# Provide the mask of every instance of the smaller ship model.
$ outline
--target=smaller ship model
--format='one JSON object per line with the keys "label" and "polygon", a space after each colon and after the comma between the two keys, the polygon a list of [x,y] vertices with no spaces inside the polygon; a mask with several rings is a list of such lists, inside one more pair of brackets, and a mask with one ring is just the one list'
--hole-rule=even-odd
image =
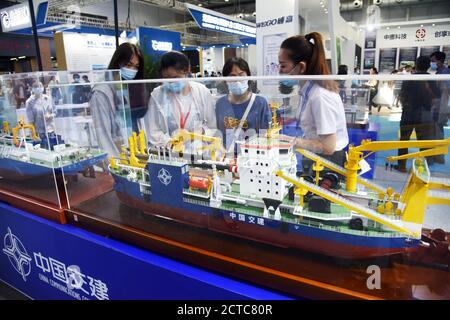
{"label": "smaller ship model", "polygon": [[53,133],[49,133],[42,141],[36,133],[34,126],[30,124],[26,124],[24,120],[20,119],[16,127],[11,129],[8,122],[4,121],[0,137],[0,176],[7,179],[16,181],[47,176],[53,176],[53,170],[60,171],[67,176],[76,176],[78,172],[89,171],[90,175],[95,175],[92,166],[106,158],[107,154],[98,149],[87,147],[81,147],[74,143],[66,143],[60,139]]}
{"label": "smaller ship model", "polygon": [[[144,132],[135,133],[128,139],[128,147],[123,146],[120,158],[110,158],[109,170],[115,181],[114,189],[120,201],[145,213],[207,228],[211,230],[278,246],[295,248],[341,258],[359,259],[410,253],[416,251],[421,245],[422,228],[426,207],[430,204],[450,204],[450,179],[431,177],[425,156],[448,153],[450,140],[395,142],[383,141],[373,142],[364,140],[360,146],[350,146],[345,167],[339,166],[307,150],[297,149],[303,156],[313,160],[315,176],[299,177],[297,173],[297,161],[294,147],[290,139],[279,135],[280,127],[274,115],[271,127],[265,135],[258,135],[237,143],[240,148],[236,159],[217,159],[217,152],[221,145],[220,139],[180,130],[171,142],[171,148],[148,148]],[[391,188],[384,187],[358,176],[361,161],[369,154],[377,151],[403,148],[430,148],[400,157],[390,157],[388,161],[413,158],[413,165],[403,193],[397,193]],[[201,150],[208,150],[208,158],[185,154],[183,145],[194,140],[201,142]]]}

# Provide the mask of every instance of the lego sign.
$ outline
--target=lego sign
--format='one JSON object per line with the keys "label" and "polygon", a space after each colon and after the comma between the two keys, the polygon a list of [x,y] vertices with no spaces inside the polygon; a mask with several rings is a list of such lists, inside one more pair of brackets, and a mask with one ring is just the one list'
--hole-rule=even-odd
{"label": "lego sign", "polygon": [[20,4],[5,8],[0,11],[1,25],[3,32],[10,32],[26,28],[31,26],[31,16],[28,4]]}

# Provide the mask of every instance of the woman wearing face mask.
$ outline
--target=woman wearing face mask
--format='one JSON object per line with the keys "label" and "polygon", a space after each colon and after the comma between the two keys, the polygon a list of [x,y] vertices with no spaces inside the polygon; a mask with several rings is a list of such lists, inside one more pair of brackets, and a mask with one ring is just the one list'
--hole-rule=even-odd
{"label": "woman wearing face mask", "polygon": [[26,112],[29,123],[34,125],[36,132],[45,146],[47,139],[47,133],[53,133],[55,129],[54,120],[54,109],[52,105],[51,106],[51,101],[48,95],[44,94],[44,88],[43,84],[39,81],[35,80],[31,87],[31,93],[30,97],[26,100]]}
{"label": "woman wearing face mask", "polygon": [[[92,90],[92,95],[90,99],[90,104],[94,126],[99,147],[111,156],[119,156],[121,147],[127,138],[122,136],[122,126],[119,121],[121,115],[119,108],[121,101],[114,86],[106,84],[100,84],[94,86]],[[110,70],[120,69],[122,79],[126,80],[143,79],[144,67],[143,56],[139,48],[133,44],[129,43],[123,43],[118,48],[113,55],[108,68]],[[133,90],[133,84],[128,85],[130,94],[129,103],[133,111],[133,106],[137,104],[144,105],[143,99],[138,90]]]}
{"label": "woman wearing face mask", "polygon": [[210,92],[203,84],[191,81],[187,81],[187,75],[190,70],[190,66],[188,58],[182,53],[173,51],[164,54],[161,59],[160,73],[162,78],[169,79],[175,78],[186,79],[185,81],[167,82],[153,90],[151,96],[147,113],[142,124],[144,127],[149,142],[155,146],[166,146],[169,142],[172,136],[180,129],[207,135],[214,135],[216,132],[216,121],[214,104],[214,100]]}
{"label": "woman wearing face mask", "polygon": [[[229,81],[227,83],[229,94],[219,99],[216,105],[217,128],[221,131],[223,139],[223,144],[228,152],[234,151],[234,142],[257,133],[261,130],[268,128],[271,117],[270,109],[266,99],[251,92],[248,81]],[[231,58],[225,64],[223,68],[223,77],[241,77],[252,76],[247,62],[240,58]]]}
{"label": "woman wearing face mask", "polygon": [[[344,165],[345,159],[345,148],[349,141],[347,130],[345,112],[339,93],[339,88],[337,82],[329,80],[309,81],[301,81],[283,80],[282,83],[286,86],[293,86],[300,83],[300,99],[298,117],[298,123],[304,135],[294,139],[295,147],[312,151],[340,165]],[[282,43],[279,54],[280,74],[285,75],[329,75],[330,73],[326,63],[323,43],[321,35],[315,31],[305,36],[295,36],[287,39]],[[303,160],[303,170],[307,172],[311,170],[311,162]]]}

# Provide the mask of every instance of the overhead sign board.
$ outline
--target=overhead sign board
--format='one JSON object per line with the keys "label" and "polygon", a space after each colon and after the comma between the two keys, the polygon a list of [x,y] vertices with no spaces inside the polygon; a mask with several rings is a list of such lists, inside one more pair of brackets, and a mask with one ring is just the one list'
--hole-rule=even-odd
{"label": "overhead sign board", "polygon": [[220,32],[242,36],[256,38],[256,25],[247,21],[231,17],[212,10],[206,9],[190,4],[186,4],[186,6],[192,16],[200,28]]}
{"label": "overhead sign board", "polygon": [[377,35],[377,45],[379,48],[400,47],[423,46],[437,46],[450,44],[450,24],[443,24],[441,25],[420,27],[418,26],[389,29],[378,30]]}
{"label": "overhead sign board", "polygon": [[1,26],[3,32],[10,32],[30,27],[32,26],[31,17],[29,7],[27,3],[20,4],[1,9],[0,12]]}
{"label": "overhead sign board", "polygon": [[181,34],[178,32],[147,27],[139,27],[137,30],[137,37],[140,47],[144,54],[147,54],[153,56],[160,56],[166,52],[174,50],[178,51],[181,50]]}

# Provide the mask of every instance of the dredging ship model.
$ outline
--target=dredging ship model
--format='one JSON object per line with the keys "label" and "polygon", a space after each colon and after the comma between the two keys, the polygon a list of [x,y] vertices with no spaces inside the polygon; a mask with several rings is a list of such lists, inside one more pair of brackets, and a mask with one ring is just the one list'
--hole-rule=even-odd
{"label": "dredging ship model", "polygon": [[98,149],[81,147],[73,143],[65,143],[53,134],[49,134],[46,140],[42,141],[36,133],[33,125],[29,124],[25,124],[24,120],[20,119],[16,127],[10,129],[8,122],[4,121],[0,137],[0,176],[10,180],[22,180],[53,175],[53,170],[60,170],[64,175],[71,176],[75,176],[78,172],[89,171],[90,176],[94,174],[93,170],[88,170],[95,164],[102,160],[106,159],[107,154]]}
{"label": "dredging ship model", "polygon": [[[296,150],[314,161],[315,177],[296,177],[297,161],[293,145],[290,140],[279,135],[280,128],[274,115],[271,127],[265,135],[255,136],[244,142],[237,142],[241,149],[236,159],[217,159],[216,155],[221,145],[220,139],[181,130],[172,140],[172,148],[148,148],[143,131],[129,138],[127,147],[123,147],[120,159],[110,158],[109,170],[115,181],[115,190],[121,202],[149,214],[203,227],[216,231],[284,247],[291,247],[342,258],[367,258],[414,252],[421,244],[421,234],[426,206],[430,204],[450,204],[450,179],[432,178],[425,157],[448,152],[449,140],[433,141],[385,142],[362,141],[361,146],[349,148],[347,164],[343,168],[307,150]],[[391,188],[385,188],[358,176],[359,164],[369,152],[407,147],[426,148],[430,149],[398,157],[390,157],[388,161],[412,158],[413,164],[404,193],[400,195]],[[208,159],[198,159],[194,156],[181,156],[185,143],[194,140],[203,142],[202,151],[209,150]]]}

